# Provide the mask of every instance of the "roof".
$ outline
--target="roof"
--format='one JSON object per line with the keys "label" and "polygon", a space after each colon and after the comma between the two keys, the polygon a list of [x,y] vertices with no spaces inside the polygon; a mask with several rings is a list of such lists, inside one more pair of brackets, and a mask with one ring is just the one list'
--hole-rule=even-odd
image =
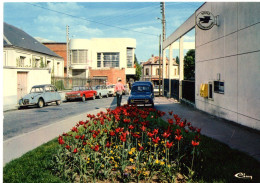
{"label": "roof", "polygon": [[11,25],[4,22],[4,32],[3,43],[4,47],[6,47],[10,46],[22,48],[28,50],[34,51],[40,53],[46,54],[52,56],[62,58],[54,52],[48,48],[31,36],[25,32],[20,29],[19,29],[16,27]]}
{"label": "roof", "polygon": [[[143,65],[159,65],[159,56],[152,56],[152,57],[147,60],[149,61],[144,62]],[[173,58],[173,65],[178,65],[176,62],[175,58]],[[166,56],[166,65],[168,65],[169,60]],[[161,64],[163,59],[161,56]]]}

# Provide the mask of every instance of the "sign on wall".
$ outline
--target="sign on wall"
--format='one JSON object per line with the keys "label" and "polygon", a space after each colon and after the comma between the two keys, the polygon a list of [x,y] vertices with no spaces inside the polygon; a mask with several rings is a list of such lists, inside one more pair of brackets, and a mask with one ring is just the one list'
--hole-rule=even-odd
{"label": "sign on wall", "polygon": [[215,22],[215,18],[214,16],[211,12],[207,11],[203,11],[199,13],[196,18],[196,24],[200,29],[204,30],[208,30],[212,28],[215,24],[216,20]]}

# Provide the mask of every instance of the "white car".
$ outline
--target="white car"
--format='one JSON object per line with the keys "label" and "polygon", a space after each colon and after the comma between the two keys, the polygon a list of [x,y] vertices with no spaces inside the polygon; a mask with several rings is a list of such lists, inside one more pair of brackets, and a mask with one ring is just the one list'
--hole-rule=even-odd
{"label": "white car", "polygon": [[109,91],[105,85],[98,85],[94,87],[93,86],[93,91],[94,89],[97,93],[97,97],[101,99],[103,97],[107,97],[107,99],[109,95]]}
{"label": "white car", "polygon": [[114,91],[115,85],[108,85],[107,88],[109,92],[109,96],[115,96],[115,92]]}

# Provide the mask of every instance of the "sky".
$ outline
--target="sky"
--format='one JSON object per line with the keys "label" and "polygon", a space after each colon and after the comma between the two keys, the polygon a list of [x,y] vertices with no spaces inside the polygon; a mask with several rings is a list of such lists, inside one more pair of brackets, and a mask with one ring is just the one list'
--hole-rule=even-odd
{"label": "sky", "polygon": [[[27,33],[34,37],[38,37],[58,42],[66,42],[66,25],[69,25],[69,39],[77,38],[81,39],[104,38],[132,38],[136,39],[136,56],[139,62],[148,60],[152,55],[159,55],[159,35],[162,34],[162,30],[161,17],[160,1],[127,2],[122,1],[106,2],[96,2],[92,1],[84,2],[36,2],[11,2],[5,1],[3,4],[3,21],[16,27],[21,29]],[[183,1],[181,2],[167,1],[165,3],[166,33],[166,38],[169,36],[203,4],[203,2],[189,2]],[[184,41],[190,42],[195,41],[195,31],[193,30],[184,37]]]}

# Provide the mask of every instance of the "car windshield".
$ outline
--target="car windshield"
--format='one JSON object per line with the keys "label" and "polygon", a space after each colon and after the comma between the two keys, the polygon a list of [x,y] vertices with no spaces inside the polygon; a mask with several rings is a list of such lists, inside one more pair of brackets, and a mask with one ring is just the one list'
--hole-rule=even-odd
{"label": "car windshield", "polygon": [[31,93],[43,93],[44,89],[43,87],[33,87],[30,92]]}
{"label": "car windshield", "polygon": [[133,86],[132,88],[132,92],[150,92],[151,90],[150,91],[150,86],[145,86],[139,85],[141,86]]}

